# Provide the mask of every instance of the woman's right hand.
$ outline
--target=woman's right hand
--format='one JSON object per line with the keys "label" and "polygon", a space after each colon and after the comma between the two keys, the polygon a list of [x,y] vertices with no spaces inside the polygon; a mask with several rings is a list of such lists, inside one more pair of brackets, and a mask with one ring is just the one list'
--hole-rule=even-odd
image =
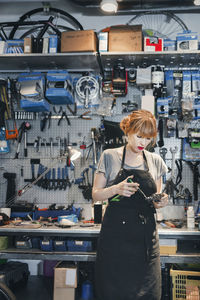
{"label": "woman's right hand", "polygon": [[[118,194],[126,197],[130,197],[137,192],[138,188],[139,188],[139,184],[138,183],[133,181],[133,176],[130,176],[128,177],[124,180],[116,185],[115,186],[116,190],[116,194]],[[132,180],[128,181],[129,177]]]}

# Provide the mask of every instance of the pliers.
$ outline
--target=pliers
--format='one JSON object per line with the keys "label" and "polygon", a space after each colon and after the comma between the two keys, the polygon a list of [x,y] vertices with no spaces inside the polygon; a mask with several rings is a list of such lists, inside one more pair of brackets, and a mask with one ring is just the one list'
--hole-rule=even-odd
{"label": "pliers", "polygon": [[41,118],[40,126],[40,130],[43,131],[45,129],[47,121],[48,121],[48,129],[50,128],[51,122],[51,118],[52,114],[51,112],[49,113],[43,113],[43,117],[44,116],[42,120]]}
{"label": "pliers", "polygon": [[64,118],[65,118],[69,126],[71,125],[71,123],[65,111],[63,111],[61,116],[59,120],[57,125],[59,126],[61,122],[63,119]]}

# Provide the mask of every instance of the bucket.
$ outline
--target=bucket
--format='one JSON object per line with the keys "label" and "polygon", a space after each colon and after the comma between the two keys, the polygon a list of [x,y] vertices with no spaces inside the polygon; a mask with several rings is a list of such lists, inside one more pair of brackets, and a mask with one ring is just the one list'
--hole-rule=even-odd
{"label": "bucket", "polygon": [[81,300],[93,300],[93,288],[92,283],[88,280],[86,281],[82,284],[82,289]]}

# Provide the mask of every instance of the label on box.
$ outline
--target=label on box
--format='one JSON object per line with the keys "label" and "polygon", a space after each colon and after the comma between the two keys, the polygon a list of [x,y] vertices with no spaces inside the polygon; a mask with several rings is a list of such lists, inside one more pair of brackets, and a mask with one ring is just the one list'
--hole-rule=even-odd
{"label": "label on box", "polygon": [[76,269],[70,269],[70,268],[66,270],[66,275],[65,279],[66,277],[65,284],[68,286],[74,286],[76,281]]}
{"label": "label on box", "polygon": [[152,37],[145,37],[144,40],[144,51],[151,51],[155,52],[159,51],[163,51],[163,40],[162,38]]}
{"label": "label on box", "polygon": [[99,35],[99,52],[107,52],[108,50],[108,32],[101,32]]}

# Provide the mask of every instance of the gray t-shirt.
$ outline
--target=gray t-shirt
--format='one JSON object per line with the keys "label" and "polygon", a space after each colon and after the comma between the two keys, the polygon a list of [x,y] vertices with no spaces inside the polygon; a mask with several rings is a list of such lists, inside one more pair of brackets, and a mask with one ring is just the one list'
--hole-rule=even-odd
{"label": "gray t-shirt", "polygon": [[[113,182],[121,167],[122,158],[117,149],[118,148],[114,148],[112,149],[106,149],[102,154],[100,158],[96,172],[99,173],[99,172],[104,173],[105,176],[107,180],[106,186],[110,186]],[[165,163],[162,158],[158,154],[149,152],[150,151],[144,150],[144,152],[149,170],[152,176],[155,181],[157,180],[163,175],[167,173],[168,169]],[[126,164],[124,164],[124,168],[129,169],[133,169],[135,168],[129,166]]]}

